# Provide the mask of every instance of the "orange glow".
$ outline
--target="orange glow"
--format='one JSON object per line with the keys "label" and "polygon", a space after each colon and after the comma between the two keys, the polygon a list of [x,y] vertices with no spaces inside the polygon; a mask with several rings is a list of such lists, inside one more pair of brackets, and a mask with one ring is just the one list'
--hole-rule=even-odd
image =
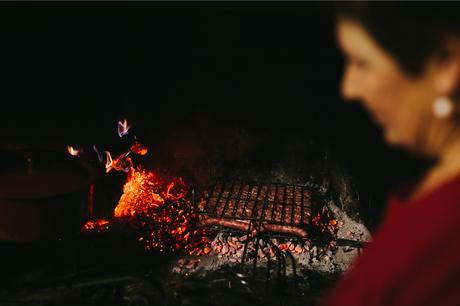
{"label": "orange glow", "polygon": [[76,149],[73,147],[69,145],[68,144],[67,149],[68,153],[73,156],[78,156],[80,154],[80,150]]}
{"label": "orange glow", "polygon": [[95,220],[90,220],[85,223],[82,229],[82,231],[95,231],[100,232],[108,229],[109,227],[109,221],[105,219],[97,219]]}
{"label": "orange glow", "polygon": [[168,182],[162,179],[156,174],[141,167],[131,167],[123,188],[123,193],[114,211],[113,218],[110,222],[106,220],[101,220],[88,221],[81,231],[100,231],[108,228],[111,222],[118,222],[128,224],[136,230],[138,242],[143,244],[146,250],[151,251],[184,252],[194,255],[203,255],[209,253],[210,247],[210,242],[206,237],[206,229],[202,228],[198,229],[194,228],[198,217],[194,214],[192,202],[187,199],[187,187],[181,178],[175,178]]}
{"label": "orange glow", "polygon": [[[113,158],[110,152],[105,151],[106,158],[105,167],[107,173],[113,170],[127,172],[127,177],[123,187],[123,192],[113,212],[113,217],[110,221],[104,220],[98,220],[88,221],[82,229],[84,231],[107,229],[111,223],[117,222],[129,225],[136,234],[136,240],[144,245],[146,250],[151,250],[173,252],[177,251],[195,255],[206,254],[210,251],[210,241],[205,237],[206,229],[202,228],[196,229],[198,218],[194,211],[193,203],[187,198],[188,190],[182,178],[178,177],[168,181],[160,177],[152,171],[148,171],[141,167],[134,167],[130,154],[144,155],[148,153],[148,148],[135,139],[130,149]],[[126,120],[118,121],[118,133],[120,137],[126,135],[130,127]]]}
{"label": "orange glow", "polygon": [[312,219],[312,224],[316,227],[320,229],[322,233],[328,233],[333,234],[337,232],[339,226],[338,222],[334,217],[333,213],[328,209],[323,209],[322,213],[318,212]]}
{"label": "orange glow", "polygon": [[114,217],[133,217],[137,214],[146,214],[149,208],[157,206],[164,203],[164,199],[158,194],[154,192],[156,179],[153,173],[140,170],[134,170],[132,169],[126,182],[123,188],[123,193],[114,211]]}
{"label": "orange glow", "polygon": [[193,204],[185,197],[187,193],[185,184],[181,178],[174,178],[171,182],[167,183],[151,171],[147,171],[139,167],[137,168],[131,167],[128,176],[123,188],[123,193],[115,209],[114,214],[115,218],[127,220],[137,228],[141,229],[138,241],[145,245],[146,250],[173,251],[177,251],[184,250],[191,254],[203,253],[203,251],[197,251],[205,247],[209,244],[206,238],[203,237],[204,230],[192,230],[194,221],[197,217],[193,213]]}
{"label": "orange glow", "polygon": [[148,148],[140,143],[141,142],[136,141],[135,140],[131,146],[130,150],[134,153],[139,155],[143,155],[147,154],[148,150]]}
{"label": "orange glow", "polygon": [[111,152],[105,151],[106,157],[106,163],[105,165],[106,169],[106,173],[110,172],[113,169],[119,171],[121,171],[128,172],[132,165],[131,159],[127,156],[129,155],[129,151],[113,159],[110,153]]}

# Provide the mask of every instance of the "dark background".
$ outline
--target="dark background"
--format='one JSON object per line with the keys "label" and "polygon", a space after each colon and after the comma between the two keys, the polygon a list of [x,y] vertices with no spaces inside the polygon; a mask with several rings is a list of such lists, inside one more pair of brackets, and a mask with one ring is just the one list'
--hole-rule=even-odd
{"label": "dark background", "polygon": [[288,154],[286,148],[314,140],[315,145],[326,148],[351,177],[362,194],[360,203],[369,226],[374,227],[380,218],[385,195],[390,188],[410,176],[416,169],[416,162],[405,154],[385,146],[379,131],[359,105],[344,103],[338,94],[343,60],[336,46],[331,5],[326,3],[217,3],[153,3],[82,3],[21,3],[0,5],[0,72],[3,76],[0,90],[2,143],[83,144],[99,144],[103,147],[116,140],[116,121],[128,117],[139,136],[153,148],[166,138],[181,139],[192,133],[215,136],[228,127],[235,127],[253,135],[273,139],[272,145],[259,154]]}

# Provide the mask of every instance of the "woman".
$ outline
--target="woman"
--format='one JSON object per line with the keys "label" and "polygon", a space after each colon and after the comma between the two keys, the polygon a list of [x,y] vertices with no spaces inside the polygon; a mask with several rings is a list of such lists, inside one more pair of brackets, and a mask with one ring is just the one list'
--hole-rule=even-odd
{"label": "woman", "polygon": [[460,3],[369,3],[359,2],[340,5],[337,23],[338,45],[347,59],[341,87],[342,94],[346,100],[359,100],[382,129],[386,140],[389,144],[402,147],[418,155],[436,160],[434,164],[421,178],[409,185],[403,187],[390,196],[386,215],[373,240],[353,266],[325,297],[322,305],[367,305],[460,305]]}

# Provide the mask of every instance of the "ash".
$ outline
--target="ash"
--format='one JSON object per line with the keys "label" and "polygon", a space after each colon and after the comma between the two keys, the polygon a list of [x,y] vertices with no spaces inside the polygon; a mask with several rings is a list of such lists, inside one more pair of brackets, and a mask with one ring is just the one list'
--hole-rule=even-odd
{"label": "ash", "polygon": [[350,267],[362,250],[363,244],[371,240],[371,236],[369,231],[362,222],[353,220],[347,213],[332,203],[326,204],[334,214],[338,223],[338,228],[335,239],[325,244],[316,243],[307,239],[290,238],[252,237],[239,233],[228,233],[222,232],[217,234],[211,243],[211,250],[207,256],[181,258],[173,265],[172,272],[182,274],[205,274],[210,271],[215,271],[224,266],[236,266],[241,264],[255,267],[265,267],[269,264],[275,264],[280,260],[285,263],[286,275],[291,275],[299,268],[317,272],[333,274],[344,272]]}

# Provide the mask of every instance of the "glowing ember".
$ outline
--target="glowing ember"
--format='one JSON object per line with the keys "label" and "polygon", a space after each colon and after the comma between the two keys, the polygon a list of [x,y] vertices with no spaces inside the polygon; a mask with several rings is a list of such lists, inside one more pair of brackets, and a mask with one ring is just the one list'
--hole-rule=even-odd
{"label": "glowing ember", "polygon": [[74,156],[78,156],[80,154],[80,150],[79,149],[75,149],[75,148],[69,145],[68,147],[67,145],[67,150],[70,155]]}
{"label": "glowing ember", "polygon": [[82,231],[95,231],[100,232],[108,229],[109,227],[110,222],[108,220],[102,219],[99,219],[95,220],[91,220],[86,222],[82,229]]}
{"label": "glowing ember", "polygon": [[127,120],[125,119],[122,121],[118,121],[118,124],[117,129],[119,137],[122,137],[128,134],[128,132],[131,127],[130,125],[129,127]]}
{"label": "glowing ember", "polygon": [[142,242],[147,250],[154,249],[161,251],[173,251],[184,250],[190,253],[199,254],[206,247],[207,241],[203,236],[205,230],[199,230],[194,228],[194,222],[196,218],[193,213],[193,206],[191,202],[186,199],[186,186],[181,178],[175,178],[170,183],[163,182],[155,173],[139,168],[131,168],[126,182],[123,189],[123,193],[113,215],[117,218],[129,219],[129,222],[137,228],[141,228],[139,241]]}
{"label": "glowing ember", "polygon": [[143,155],[147,154],[148,150],[148,148],[140,143],[139,141],[134,141],[134,142],[131,146],[130,150],[134,153],[139,155]]}
{"label": "glowing ember", "polygon": [[325,206],[324,206],[321,213],[319,212],[313,217],[312,222],[313,226],[321,233],[320,237],[326,242],[333,241],[336,236],[339,226],[338,222],[335,218],[334,213]]}
{"label": "glowing ember", "polygon": [[[193,205],[186,197],[187,191],[186,186],[181,178],[175,178],[169,182],[163,181],[153,172],[138,168],[131,167],[126,181],[123,188],[123,193],[114,211],[114,219],[110,222],[119,221],[128,224],[138,231],[138,241],[144,244],[146,250],[153,250],[174,252],[181,251],[196,255],[209,253],[209,242],[205,235],[205,229],[195,228],[197,218],[193,211]],[[110,224],[108,220],[94,220],[86,223],[82,231],[99,231]]]}
{"label": "glowing ember", "polygon": [[[193,204],[186,198],[187,190],[186,186],[181,178],[175,178],[170,181],[165,181],[151,171],[147,171],[141,167],[134,167],[130,156],[131,152],[138,155],[145,155],[148,151],[147,147],[143,145],[134,137],[134,141],[128,150],[113,158],[110,152],[105,151],[105,162],[106,174],[112,170],[123,171],[127,173],[127,178],[123,188],[123,193],[114,211],[113,218],[110,222],[106,220],[98,220],[88,221],[81,231],[99,231],[107,228],[111,222],[119,222],[128,225],[139,234],[138,241],[144,244],[146,250],[170,251],[168,252],[184,251],[190,254],[198,255],[208,253],[210,249],[208,240],[205,236],[205,229],[199,229],[195,227],[197,217],[193,211]],[[126,120],[118,121],[118,133],[120,137],[127,135],[130,128]],[[98,154],[99,161],[102,158],[94,145],[93,150]]]}
{"label": "glowing ember", "polygon": [[158,207],[159,205],[164,203],[164,199],[157,193],[153,190],[157,189],[158,180],[152,172],[146,172],[142,170],[136,170],[132,169],[126,182],[123,188],[123,194],[120,199],[118,204],[115,209],[114,214],[115,217],[131,217],[148,213],[148,210],[154,207]]}

